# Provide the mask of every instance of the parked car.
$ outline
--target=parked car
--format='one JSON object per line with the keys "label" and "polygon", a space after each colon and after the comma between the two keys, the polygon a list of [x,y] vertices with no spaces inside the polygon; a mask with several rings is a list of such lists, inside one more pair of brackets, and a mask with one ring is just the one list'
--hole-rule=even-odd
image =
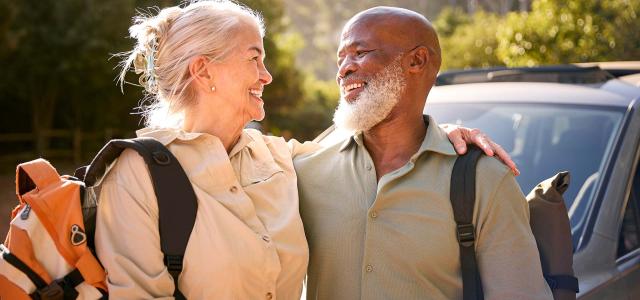
{"label": "parked car", "polygon": [[[440,123],[453,123],[479,128],[504,147],[516,162],[522,173],[517,179],[525,194],[539,182],[563,170],[571,171],[571,184],[565,195],[572,231],[574,250],[574,269],[580,283],[579,299],[640,299],[640,77],[640,61],[614,65],[598,64],[557,66],[530,68],[499,68],[451,72],[440,74],[436,85],[429,95],[424,113],[432,116]],[[336,133],[326,141],[335,139]]]}
{"label": "parked car", "polygon": [[480,128],[504,147],[518,164],[523,174],[517,178],[524,192],[529,191],[540,181],[562,170],[571,171],[571,184],[565,195],[571,224],[574,248],[574,268],[580,283],[579,299],[640,299],[640,207],[640,89],[631,82],[616,79],[616,76],[628,78],[639,71],[621,64],[607,70],[605,65],[559,66],[528,68],[476,70],[440,74],[437,85],[428,97],[425,113],[432,115],[441,123],[457,123]]}

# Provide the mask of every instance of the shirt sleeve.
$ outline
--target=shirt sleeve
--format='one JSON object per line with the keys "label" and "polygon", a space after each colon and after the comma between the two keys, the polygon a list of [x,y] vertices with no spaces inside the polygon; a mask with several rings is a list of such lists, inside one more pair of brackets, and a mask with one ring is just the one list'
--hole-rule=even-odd
{"label": "shirt sleeve", "polygon": [[125,150],[101,186],[96,224],[96,246],[97,254],[107,273],[107,279],[110,299],[173,299],[174,283],[163,262],[163,254],[160,248],[160,241],[158,227],[158,211],[156,199],[148,172],[142,158],[136,153],[130,150]]}
{"label": "shirt sleeve", "polygon": [[322,148],[322,146],[318,143],[312,141],[308,141],[301,143],[295,139],[290,139],[287,143],[288,146],[292,157],[295,158],[296,156],[311,153]]}
{"label": "shirt sleeve", "polygon": [[479,214],[476,224],[481,225],[476,230],[478,231],[477,256],[484,292],[486,299],[553,299],[551,292],[542,274],[541,264],[537,247],[529,223],[529,214],[528,205],[515,178],[510,172],[506,172],[487,203],[484,213]]}

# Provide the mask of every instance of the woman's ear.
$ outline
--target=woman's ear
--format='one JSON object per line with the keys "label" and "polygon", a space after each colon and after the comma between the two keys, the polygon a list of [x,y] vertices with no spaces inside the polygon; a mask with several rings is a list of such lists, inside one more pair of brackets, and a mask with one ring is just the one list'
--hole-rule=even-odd
{"label": "woman's ear", "polygon": [[189,72],[191,77],[192,77],[196,87],[201,90],[207,92],[211,92],[214,85],[213,80],[213,75],[209,67],[208,67],[210,62],[209,59],[203,56],[199,56],[192,59],[189,65]]}
{"label": "woman's ear", "polygon": [[428,48],[424,46],[419,46],[411,50],[408,54],[408,68],[409,72],[415,73],[419,73],[423,71],[428,68],[428,65],[431,58]]}

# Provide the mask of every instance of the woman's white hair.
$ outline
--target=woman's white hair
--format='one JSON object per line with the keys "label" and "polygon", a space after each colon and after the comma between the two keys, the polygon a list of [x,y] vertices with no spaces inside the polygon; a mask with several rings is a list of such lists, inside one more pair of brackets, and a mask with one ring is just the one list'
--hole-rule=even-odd
{"label": "woman's white hair", "polygon": [[190,84],[193,80],[189,72],[189,64],[192,58],[203,55],[212,61],[224,59],[235,46],[235,36],[242,30],[246,30],[246,24],[254,24],[264,38],[264,23],[260,14],[243,5],[227,0],[195,0],[182,7],[176,6],[159,10],[157,15],[142,13],[135,17],[133,24],[129,29],[130,36],[136,40],[134,50],[121,54],[124,58],[120,64],[121,68],[118,80],[122,87],[125,81],[125,75],[132,67],[140,77],[140,84],[146,89],[146,96],[140,107],[146,126],[170,128],[181,128],[184,118],[184,109],[196,101],[195,89],[191,88]]}

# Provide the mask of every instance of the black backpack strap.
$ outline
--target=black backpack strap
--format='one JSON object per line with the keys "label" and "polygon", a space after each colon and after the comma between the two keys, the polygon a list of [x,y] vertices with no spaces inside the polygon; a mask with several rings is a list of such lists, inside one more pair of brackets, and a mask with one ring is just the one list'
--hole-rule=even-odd
{"label": "black backpack strap", "polygon": [[574,276],[570,275],[543,275],[547,283],[552,290],[556,289],[560,289],[569,290],[578,293],[579,291],[579,283],[578,279]]}
{"label": "black backpack strap", "polygon": [[475,254],[475,228],[472,222],[475,200],[476,165],[482,153],[480,149],[474,146],[469,146],[466,154],[458,157],[454,165],[452,173],[450,191],[450,199],[452,204],[454,219],[457,225],[457,237],[460,247],[460,256],[463,284],[463,299],[467,300],[484,299],[482,285]]}
{"label": "black backpack strap", "polygon": [[104,174],[106,170],[121,153],[127,148],[136,150],[147,164],[150,173],[158,203],[159,213],[159,232],[161,244],[161,249],[164,255],[164,262],[175,283],[174,298],[179,299],[185,299],[178,287],[178,277],[182,270],[184,253],[195,222],[197,210],[197,199],[189,179],[175,157],[164,145],[152,138],[134,138],[136,139],[111,140],[97,155],[87,169],[84,181],[87,186],[93,186]]}

